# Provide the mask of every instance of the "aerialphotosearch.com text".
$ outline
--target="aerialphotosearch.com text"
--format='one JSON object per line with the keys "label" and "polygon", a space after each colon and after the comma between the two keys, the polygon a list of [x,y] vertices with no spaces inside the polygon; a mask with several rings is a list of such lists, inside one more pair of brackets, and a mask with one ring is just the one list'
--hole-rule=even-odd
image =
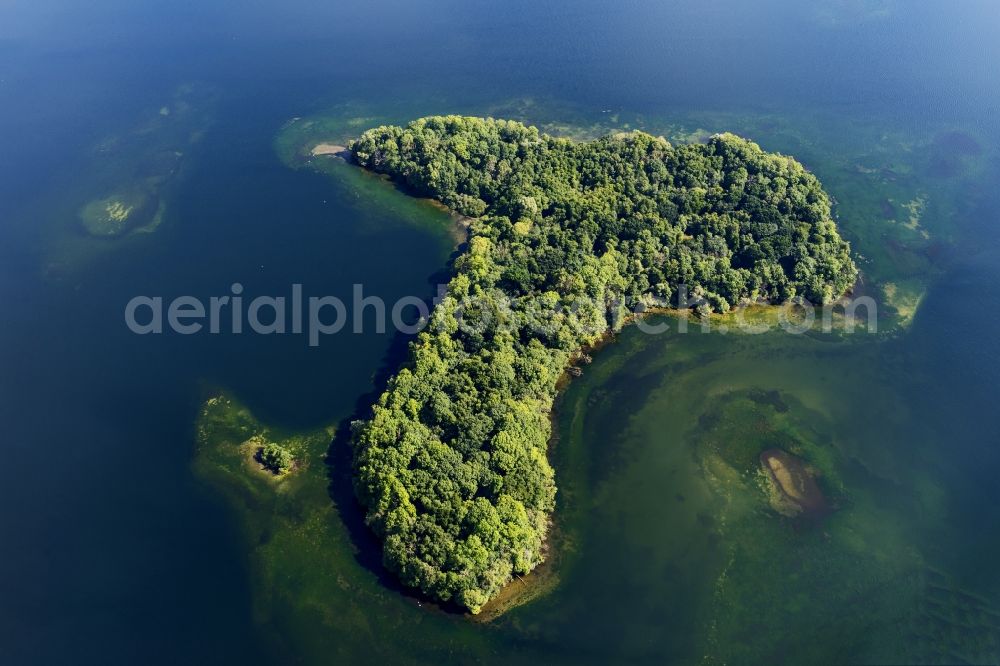
{"label": "aerialphotosearch.com text", "polygon": [[[187,295],[167,299],[161,296],[139,295],[128,301],[123,312],[128,329],[137,335],[159,335],[170,333],[182,335],[209,334],[305,335],[309,346],[316,348],[324,337],[347,332],[355,334],[392,330],[408,335],[416,334],[433,322],[433,308],[449,296],[446,285],[438,285],[437,295],[432,300],[406,295],[389,303],[379,295],[365,295],[363,284],[353,284],[351,297],[346,300],[334,295],[306,296],[300,283],[292,284],[287,295],[245,295],[242,283],[232,283],[227,294],[205,298]],[[715,324],[707,314],[707,302],[680,285],[672,302],[649,295],[630,303],[617,298],[591,299],[577,295],[558,298],[512,297],[499,290],[452,304],[451,312],[461,328],[482,331],[499,326],[533,330],[542,335],[567,322],[577,328],[590,328],[599,333],[613,326],[617,318],[635,316],[639,329],[655,335],[671,329],[668,321],[646,321],[642,313],[671,310],[677,313],[698,312],[697,324],[701,331],[715,330],[763,333],[776,327],[793,334],[819,329],[825,333],[833,329],[836,318],[845,332],[852,333],[861,314],[865,330],[877,331],[876,301],[866,296],[816,306],[799,297],[777,305],[777,316],[764,323],[744,317],[744,305],[733,309],[723,324]],[[676,317],[676,332],[688,331],[688,316]]]}

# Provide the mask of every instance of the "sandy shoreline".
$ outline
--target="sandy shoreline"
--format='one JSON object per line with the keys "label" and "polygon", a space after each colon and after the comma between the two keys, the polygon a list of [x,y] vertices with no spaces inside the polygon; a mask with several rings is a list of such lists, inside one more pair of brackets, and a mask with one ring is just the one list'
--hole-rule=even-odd
{"label": "sandy shoreline", "polygon": [[349,156],[350,152],[348,148],[341,145],[329,143],[319,143],[310,152],[311,156],[332,155],[345,158]]}

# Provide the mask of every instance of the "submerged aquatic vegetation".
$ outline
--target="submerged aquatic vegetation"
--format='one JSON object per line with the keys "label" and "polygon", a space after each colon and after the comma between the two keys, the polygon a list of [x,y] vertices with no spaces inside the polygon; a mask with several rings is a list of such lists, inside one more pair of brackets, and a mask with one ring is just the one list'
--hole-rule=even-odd
{"label": "submerged aquatic vegetation", "polygon": [[81,211],[80,215],[86,230],[93,236],[106,237],[119,236],[138,227],[149,224],[157,213],[158,207],[156,197],[140,192],[130,194],[118,194],[88,203]]}
{"label": "submerged aquatic vegetation", "polygon": [[[793,654],[805,663],[883,663],[908,655],[913,663],[936,662],[899,633],[899,627],[923,622],[921,579],[933,559],[914,540],[914,529],[943,520],[945,504],[919,461],[935,443],[934,435],[909,431],[910,418],[883,367],[873,363],[886,343],[869,337],[847,342],[773,334],[735,338],[714,333],[656,338],[633,331],[622,334],[620,344],[594,359],[596,368],[569,389],[572,417],[593,473],[582,494],[578,487],[572,502],[590,507],[579,521],[596,555],[581,564],[590,574],[571,581],[565,594],[585,598],[627,593],[620,606],[642,609],[624,622],[641,622],[644,614],[666,613],[679,604],[685,616],[662,626],[648,621],[646,631],[672,627],[658,647],[666,651],[679,641],[681,653],[706,663],[773,663],[774,655]],[[786,516],[771,503],[774,487],[761,469],[760,454],[778,449],[796,457],[814,480],[827,505],[823,511]],[[973,654],[989,632],[964,630],[965,654]],[[898,437],[898,446],[884,444],[891,433]],[[594,590],[594,580],[611,579]],[[609,563],[625,570],[607,571]],[[858,362],[845,368],[845,358]]]}
{"label": "submerged aquatic vegetation", "polygon": [[90,201],[81,208],[80,217],[87,232],[97,237],[113,237],[136,231],[153,229],[162,215],[162,191],[180,169],[186,152],[199,140],[207,123],[208,109],[212,103],[212,92],[193,86],[180,86],[166,105],[150,111],[133,127],[121,133],[104,138],[94,149],[93,164],[89,166],[97,185],[113,192],[110,196]]}
{"label": "submerged aquatic vegetation", "polygon": [[[262,645],[279,661],[287,663],[327,663],[333,655],[348,662],[368,663],[377,655],[387,663],[430,662],[460,635],[473,643],[460,616],[437,613],[430,617],[417,600],[406,598],[387,584],[378,570],[378,548],[363,526],[350,490],[349,460],[330,459],[330,445],[336,433],[332,427],[303,432],[286,432],[262,422],[236,397],[223,391],[204,401],[196,423],[196,450],[192,468],[199,479],[224,499],[238,526],[252,588],[253,615]],[[258,463],[257,452],[275,444],[295,455],[294,468],[278,476]],[[393,640],[386,640],[387,627],[393,629]],[[344,482],[345,493],[332,489]]]}

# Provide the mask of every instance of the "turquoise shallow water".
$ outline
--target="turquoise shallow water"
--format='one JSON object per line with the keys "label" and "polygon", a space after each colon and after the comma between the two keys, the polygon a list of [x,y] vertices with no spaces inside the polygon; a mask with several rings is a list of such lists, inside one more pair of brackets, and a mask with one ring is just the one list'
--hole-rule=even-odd
{"label": "turquoise shallow water", "polygon": [[[353,8],[299,1],[283,9],[221,2],[141,6],[106,0],[88,6],[0,7],[0,418],[5,427],[0,488],[0,662],[82,663],[322,660],[327,655],[464,662],[500,660],[695,662],[705,654],[736,661],[988,662],[997,654],[998,550],[996,389],[998,312],[994,67],[998,18],[986,3],[937,10],[930,3],[824,2],[811,9],[782,0],[736,9],[732,3],[629,4],[611,15],[595,3],[390,3]],[[447,111],[502,113],[553,126],[675,125],[674,131],[734,129],[806,161],[837,199],[846,236],[870,250],[870,275],[929,275],[930,288],[909,330],[890,339],[838,345],[807,339],[645,336],[632,328],[601,353],[561,400],[554,460],[562,481],[557,519],[567,537],[555,590],[487,627],[419,608],[379,581],[367,564],[331,556],[331,568],[364,590],[328,600],[331,609],[357,594],[353,615],[332,618],[267,605],[258,576],[241,524],[223,497],[193,476],[194,426],[203,397],[225,387],[268,423],[295,431],[338,422],[351,414],[398,349],[389,335],[337,335],[314,349],[297,336],[134,336],[123,326],[123,306],[135,294],[211,296],[240,281],[249,294],[285,294],[296,281],[309,293],[348,296],[355,282],[384,297],[430,296],[453,248],[447,216],[387,188],[377,195],[350,176],[290,169],[279,160],[272,142],[289,118],[319,114],[396,120]],[[732,436],[759,422],[795,438],[827,471],[827,489],[841,504],[826,524],[802,530],[770,515],[748,481],[719,484]],[[136,159],[150,144],[182,153],[178,168],[157,190],[167,208],[156,232],[109,241],[86,238],[76,217],[80,206],[160,162]],[[941,244],[916,262],[874,233],[865,216],[923,195],[929,199],[920,222]],[[926,153],[937,137],[952,129],[974,138],[979,154]],[[196,91],[184,116],[177,95],[193,84]],[[888,168],[877,181],[866,170]]]}

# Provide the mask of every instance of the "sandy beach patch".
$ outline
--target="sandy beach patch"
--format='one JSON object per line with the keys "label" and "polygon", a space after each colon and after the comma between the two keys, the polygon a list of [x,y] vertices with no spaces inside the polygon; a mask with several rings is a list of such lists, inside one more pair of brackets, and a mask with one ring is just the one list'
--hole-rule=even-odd
{"label": "sandy beach patch", "polygon": [[343,157],[349,154],[349,150],[345,146],[329,143],[320,143],[313,148],[310,154],[314,156],[327,155],[333,155]]}

